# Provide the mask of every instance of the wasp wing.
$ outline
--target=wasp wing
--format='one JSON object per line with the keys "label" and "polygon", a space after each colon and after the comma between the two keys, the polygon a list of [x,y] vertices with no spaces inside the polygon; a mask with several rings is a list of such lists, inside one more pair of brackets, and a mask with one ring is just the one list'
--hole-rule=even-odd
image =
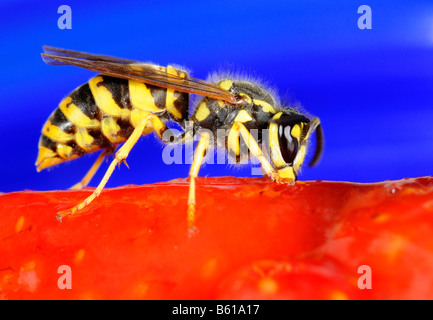
{"label": "wasp wing", "polygon": [[143,63],[138,61],[125,59],[70,50],[44,46],[43,48],[45,52],[41,54],[43,61],[48,64],[59,65],[73,65],[97,72],[102,74],[124,79],[133,80],[160,87],[173,89],[177,91],[201,95],[219,100],[223,100],[232,103],[237,103],[236,97],[230,93],[215,85],[199,79],[192,78],[187,76],[183,77],[167,73],[167,69],[150,64]]}
{"label": "wasp wing", "polygon": [[[129,59],[120,58],[104,55],[91,54],[89,53],[59,48],[48,46],[43,46],[43,50],[45,54],[53,55],[55,56],[72,57],[89,60],[94,61],[103,61],[119,63],[127,64],[136,63],[140,63],[140,61],[133,60]],[[57,61],[53,59],[51,63],[51,61],[47,64],[65,64],[58,62],[59,63],[54,62]]]}

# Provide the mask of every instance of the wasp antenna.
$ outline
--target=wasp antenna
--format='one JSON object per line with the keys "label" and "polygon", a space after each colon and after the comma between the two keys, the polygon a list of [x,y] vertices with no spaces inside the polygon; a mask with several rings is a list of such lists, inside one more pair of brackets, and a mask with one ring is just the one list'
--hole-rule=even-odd
{"label": "wasp antenna", "polygon": [[318,164],[319,160],[320,160],[323,153],[324,145],[324,139],[322,127],[319,119],[315,117],[312,121],[312,127],[316,126],[315,130],[316,140],[316,146],[315,150],[314,155],[309,164],[308,165],[309,167],[313,167]]}

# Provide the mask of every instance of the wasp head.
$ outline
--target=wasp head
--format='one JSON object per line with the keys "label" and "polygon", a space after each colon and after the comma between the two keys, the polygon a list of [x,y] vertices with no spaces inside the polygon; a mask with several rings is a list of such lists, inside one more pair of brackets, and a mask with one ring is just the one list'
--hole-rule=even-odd
{"label": "wasp head", "polygon": [[304,161],[307,149],[307,144],[313,132],[316,131],[316,149],[312,159],[308,166],[314,166],[319,161],[323,147],[323,136],[319,119],[315,117],[311,120],[291,109],[288,109],[275,114],[269,124],[269,141],[270,157],[273,165],[278,174],[279,178],[283,181],[294,181],[301,166]]}

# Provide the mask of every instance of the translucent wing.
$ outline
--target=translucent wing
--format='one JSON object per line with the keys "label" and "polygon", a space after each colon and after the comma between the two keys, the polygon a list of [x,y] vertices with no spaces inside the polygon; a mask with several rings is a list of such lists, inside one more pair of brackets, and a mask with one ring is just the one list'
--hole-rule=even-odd
{"label": "translucent wing", "polygon": [[[132,60],[103,55],[99,55],[83,52],[65,49],[47,46],[43,46],[43,50],[45,54],[54,56],[67,57],[73,57],[93,61],[102,61],[125,64],[140,63],[140,61]],[[58,62],[56,63],[56,59],[54,59],[46,63],[51,64],[64,64],[66,63]]]}
{"label": "translucent wing", "polygon": [[91,54],[83,52],[44,46],[44,53],[40,54],[45,63],[55,65],[73,65],[97,72],[102,74],[124,79],[133,80],[160,87],[173,89],[177,91],[201,95],[209,97],[214,99],[226,101],[230,103],[237,103],[239,102],[234,95],[211,83],[202,80],[189,77],[185,71],[185,77],[174,75],[167,73],[166,69],[155,65],[143,63],[135,60],[125,59],[102,55]]}

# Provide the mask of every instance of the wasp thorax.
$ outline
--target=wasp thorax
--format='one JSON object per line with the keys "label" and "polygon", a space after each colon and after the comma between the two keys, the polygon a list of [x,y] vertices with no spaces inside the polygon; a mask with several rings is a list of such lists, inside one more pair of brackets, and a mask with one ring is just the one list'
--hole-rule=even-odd
{"label": "wasp thorax", "polygon": [[218,82],[217,85],[227,91],[231,93],[248,104],[256,103],[257,101],[258,104],[262,103],[270,105],[271,107],[275,107],[277,103],[273,95],[261,86],[255,83],[248,81],[225,79]]}

